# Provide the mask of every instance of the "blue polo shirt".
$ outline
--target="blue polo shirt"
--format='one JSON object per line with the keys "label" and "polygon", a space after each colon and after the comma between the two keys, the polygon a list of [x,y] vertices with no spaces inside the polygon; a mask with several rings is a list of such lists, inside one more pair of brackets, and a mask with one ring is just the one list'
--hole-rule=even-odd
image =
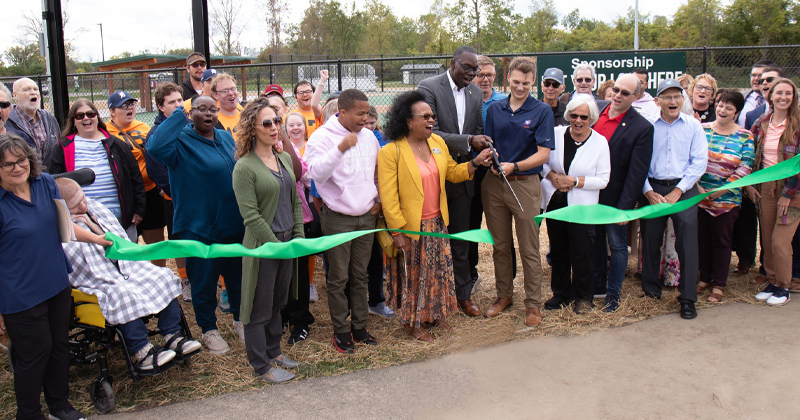
{"label": "blue polo shirt", "polygon": [[53,178],[48,174],[43,173],[31,182],[31,202],[26,201],[0,187],[0,262],[0,314],[13,314],[29,309],[54,296],[69,286],[68,273],[73,270],[65,255],[60,241],[57,212],[53,200],[61,198]]}
{"label": "blue polo shirt", "polygon": [[[518,162],[528,158],[537,152],[539,146],[555,149],[554,134],[554,119],[552,110],[550,106],[530,96],[515,112],[511,110],[508,98],[493,103],[488,107],[485,129],[485,134],[492,138],[496,149],[502,162]],[[517,175],[529,175],[541,173],[542,165],[525,171],[520,171]]]}
{"label": "blue polo shirt", "polygon": [[484,133],[486,129],[486,119],[488,107],[493,103],[501,100],[507,98],[507,95],[502,94],[498,92],[493,88],[491,97],[487,100],[483,100],[482,115],[484,129]]}

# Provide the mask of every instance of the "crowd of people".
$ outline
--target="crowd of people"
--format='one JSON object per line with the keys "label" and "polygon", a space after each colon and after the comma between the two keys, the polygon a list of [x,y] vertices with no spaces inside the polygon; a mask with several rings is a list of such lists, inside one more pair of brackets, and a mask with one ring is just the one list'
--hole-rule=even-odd
{"label": "crowd of people", "polygon": [[[104,122],[93,100],[73,101],[63,127],[42,106],[37,84],[25,77],[14,82],[13,93],[0,84],[0,257],[0,333],[8,334],[15,348],[15,388],[19,418],[42,418],[39,396],[43,389],[51,416],[62,420],[83,418],[68,402],[68,327],[71,287],[97,296],[106,321],[119,326],[137,369],[147,370],[204,347],[218,355],[231,349],[218,328],[217,309],[232,313],[234,336],[245,344],[247,359],[258,377],[273,384],[291,380],[299,363],[281,353],[281,338],[288,323],[289,346],[307,339],[314,318],[308,305],[319,297],[313,282],[315,258],[306,256],[290,260],[245,257],[177,259],[177,276],[161,262],[122,262],[104,258],[105,231],[148,243],[184,238],[207,244],[242,244],[246,247],[372,229],[380,222],[389,228],[422,233],[367,234],[323,252],[333,349],[352,354],[359,345],[377,345],[379,339],[366,330],[368,314],[397,319],[415,340],[432,341],[438,331],[454,331],[447,319],[459,310],[469,317],[495,317],[513,305],[518,249],[524,286],[525,326],[537,328],[547,310],[567,308],[582,314],[597,306],[608,313],[619,310],[629,254],[638,251],[643,298],[661,299],[663,285],[678,285],[681,318],[694,319],[699,295],[711,302],[723,301],[733,250],[738,253],[737,273],[749,273],[756,261],[756,243],[760,226],[762,269],[750,282],[765,286],[755,299],[780,307],[800,285],[792,267],[800,256],[793,247],[800,218],[800,174],[743,188],[724,189],[726,184],[794,157],[800,147],[800,113],[796,85],[776,63],[761,61],[752,66],[750,90],[721,89],[710,73],[659,81],[654,98],[648,92],[648,71],[639,68],[598,85],[594,67],[577,64],[571,76],[575,90],[566,93],[564,69],[542,69],[539,101],[530,94],[536,83],[536,61],[525,57],[514,58],[507,68],[508,95],[495,91],[496,68],[492,60],[465,46],[456,50],[445,73],[422,80],[417,88],[397,96],[383,119],[364,92],[350,88],[321,101],[328,71],[321,72],[318,86],[302,80],[292,89],[295,107],[290,107],[281,85],[269,85],[258,99],[242,104],[234,76],[209,67],[204,55],[193,52],[186,60],[187,79],[183,84],[161,83],[154,93],[158,114],[152,127],[136,119],[137,101],[129,92],[113,92],[108,99],[109,119]],[[700,202],[669,215],[640,220],[641,250],[628,248],[629,223],[594,225],[582,220],[546,220],[550,249],[540,251],[539,227],[533,217],[573,205],[601,204],[624,210],[663,203],[675,204],[720,187]],[[496,299],[484,309],[471,298],[480,280],[477,243],[432,236],[479,228],[484,220],[492,238]],[[202,335],[198,342],[181,336],[177,296],[192,304]],[[73,220],[74,242],[61,245],[57,200],[63,200]],[[164,346],[150,342],[140,317],[158,313]],[[84,186],[50,176],[85,168],[95,172],[95,182]],[[543,300],[542,253],[552,267],[550,300]]]}

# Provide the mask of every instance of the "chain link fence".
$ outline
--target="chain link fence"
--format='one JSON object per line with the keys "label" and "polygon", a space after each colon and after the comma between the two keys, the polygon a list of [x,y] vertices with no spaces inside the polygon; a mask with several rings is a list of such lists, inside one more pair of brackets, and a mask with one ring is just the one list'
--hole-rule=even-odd
{"label": "chain link fence", "polygon": [[[415,88],[421,79],[443,73],[449,66],[450,56],[418,56],[362,58],[355,56],[333,58],[327,55],[273,55],[267,63],[214,67],[233,75],[236,79],[241,100],[246,102],[258,97],[270,83],[282,86],[289,109],[296,106],[291,89],[302,79],[316,85],[320,78],[320,70],[328,70],[330,76],[323,90],[323,102],[332,94],[343,89],[356,88],[364,91],[381,114],[386,113],[394,99],[400,94]],[[686,73],[696,75],[707,72],[717,78],[719,88],[746,89],[750,87],[750,70],[753,63],[762,60],[771,60],[785,69],[790,78],[800,82],[800,45],[757,47],[721,47],[661,50],[641,50],[636,53],[686,52]],[[70,104],[79,98],[86,98],[94,102],[104,119],[110,118],[106,98],[115,91],[125,90],[139,100],[136,118],[148,124],[152,123],[157,113],[154,97],[156,85],[168,81],[181,84],[186,75],[185,68],[68,74]],[[632,53],[636,51],[611,51],[577,52],[561,52],[510,54],[485,54],[495,60],[497,72],[495,89],[504,92],[505,67],[512,57],[523,55],[538,58],[549,56],[571,54],[604,54]],[[49,76],[30,76],[39,85],[44,109],[52,110]],[[15,78],[0,78],[10,89]],[[571,74],[571,69],[564,68],[564,74]]]}

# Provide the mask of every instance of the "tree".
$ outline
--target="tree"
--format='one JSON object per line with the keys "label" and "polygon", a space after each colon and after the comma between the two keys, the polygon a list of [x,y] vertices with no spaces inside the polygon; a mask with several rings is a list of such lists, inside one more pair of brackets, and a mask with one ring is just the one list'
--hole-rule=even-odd
{"label": "tree", "polygon": [[24,46],[11,46],[4,54],[9,64],[8,72],[12,75],[32,75],[45,73],[45,63],[44,58],[39,55],[39,47],[37,43],[31,43]]}
{"label": "tree", "polygon": [[562,25],[570,32],[574,30],[578,25],[581,21],[580,13],[578,8],[576,8],[562,18]]}
{"label": "tree", "polygon": [[292,31],[292,45],[295,52],[303,54],[325,55],[329,54],[340,55],[354,54],[360,51],[364,38],[366,29],[364,16],[362,12],[356,11],[354,2],[349,13],[342,9],[341,3],[335,0],[314,3],[305,10],[303,20]]}
{"label": "tree", "polygon": [[531,13],[530,17],[525,18],[522,30],[522,38],[526,40],[527,47],[534,51],[544,51],[556,32],[555,28],[559,21],[555,6],[552,0],[534,0],[530,9]]}
{"label": "tree", "polygon": [[679,7],[674,16],[667,42],[674,47],[682,47],[706,45],[719,45],[722,41],[719,37],[721,26],[721,8],[718,0],[690,0],[685,4]]}
{"label": "tree", "polygon": [[240,55],[241,51],[241,47],[239,40],[245,26],[240,24],[241,3],[236,0],[214,0],[210,2],[212,10],[211,15],[211,33],[217,38],[212,40],[216,53],[226,56]]}
{"label": "tree", "polygon": [[290,10],[289,3],[285,0],[263,0],[263,7],[265,10],[265,18],[268,34],[268,48],[271,54],[277,54],[281,52],[282,43],[281,39],[282,35],[287,31],[288,25],[284,17],[289,14]]}
{"label": "tree", "polygon": [[395,30],[398,24],[397,18],[389,7],[380,0],[369,0],[365,8],[365,29],[366,38],[364,42],[364,52],[379,54],[398,52],[393,48],[392,39],[398,36]]}

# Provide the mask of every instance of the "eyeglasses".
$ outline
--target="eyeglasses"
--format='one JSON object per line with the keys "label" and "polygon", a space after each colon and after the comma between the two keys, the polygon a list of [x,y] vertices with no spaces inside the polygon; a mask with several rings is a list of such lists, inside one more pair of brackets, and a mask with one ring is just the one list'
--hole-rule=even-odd
{"label": "eyeglasses", "polygon": [[82,120],[86,117],[90,118],[91,119],[97,117],[98,113],[93,111],[89,111],[87,112],[76,112],[74,116],[76,121],[77,120]]}
{"label": "eyeglasses", "polygon": [[15,165],[18,165],[21,169],[25,169],[29,167],[29,161],[27,157],[23,157],[18,160],[14,162],[7,162],[0,165],[4,172],[9,173],[14,170]]}
{"label": "eyeglasses", "polygon": [[469,74],[476,74],[480,71],[480,67],[479,66],[475,66],[475,67],[467,65],[463,63],[458,60],[454,60],[459,64],[460,64],[465,72]]}
{"label": "eyeglasses", "polygon": [[430,113],[426,113],[424,114],[412,114],[412,116],[420,116],[425,120],[431,120],[431,119],[435,121],[437,118],[436,114]]}
{"label": "eyeglasses", "polygon": [[306,90],[304,91],[299,91],[297,92],[297,96],[303,96],[313,94],[313,90]]}
{"label": "eyeglasses", "polygon": [[131,110],[136,108],[136,106],[135,101],[129,101],[118,107],[118,108],[126,110]]}
{"label": "eyeglasses", "polygon": [[699,91],[713,92],[714,90],[714,88],[710,86],[696,85],[694,86],[694,90]]}
{"label": "eyeglasses", "polygon": [[767,77],[765,78],[759,79],[758,82],[760,84],[768,84],[773,82],[778,77]]}
{"label": "eyeglasses", "polygon": [[683,99],[683,95],[679,94],[674,94],[676,95],[664,95],[658,96],[658,98],[665,101],[666,102],[678,101]]}
{"label": "eyeglasses", "polygon": [[190,65],[191,67],[196,68],[202,67],[206,67],[207,64],[205,62],[199,61],[200,62],[195,62]]}
{"label": "eyeglasses", "polygon": [[0,101],[0,109],[6,109],[10,107],[11,106],[11,102],[7,101]]}
{"label": "eyeglasses", "polygon": [[215,93],[223,95],[226,95],[230,93],[237,93],[237,89],[236,87],[232,87],[232,88],[225,89],[214,91]]}
{"label": "eyeglasses", "polygon": [[576,83],[581,83],[579,84],[588,83],[592,83],[594,79],[590,78],[577,78],[575,79],[574,79]]}
{"label": "eyeglasses", "polygon": [[218,108],[214,107],[210,107],[200,106],[202,107],[193,108],[192,110],[203,114],[208,113],[216,114],[218,112]]}
{"label": "eyeglasses", "polygon": [[272,119],[266,119],[262,121],[262,124],[263,128],[267,129],[271,128],[274,124],[276,127],[280,125],[282,121],[282,117],[277,116]]}
{"label": "eyeglasses", "polygon": [[624,97],[628,97],[633,94],[632,93],[618,88],[616,86],[612,86],[611,89],[614,94],[620,94]]}
{"label": "eyeglasses", "polygon": [[554,81],[550,80],[546,80],[542,82],[545,88],[559,88],[561,85],[561,83]]}
{"label": "eyeglasses", "polygon": [[590,117],[591,116],[585,115],[581,115],[573,113],[569,113],[569,118],[573,120],[576,120],[580,118],[583,121],[587,121]]}
{"label": "eyeglasses", "polygon": [[483,78],[490,79],[488,78],[493,78],[497,75],[493,73],[480,73],[475,76],[475,77],[479,79]]}

